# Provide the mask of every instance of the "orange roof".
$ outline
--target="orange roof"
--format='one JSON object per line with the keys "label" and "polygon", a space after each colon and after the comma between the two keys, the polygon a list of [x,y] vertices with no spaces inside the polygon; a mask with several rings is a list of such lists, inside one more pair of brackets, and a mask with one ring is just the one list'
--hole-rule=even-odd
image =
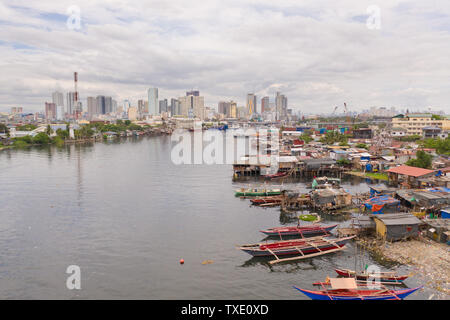
{"label": "orange roof", "polygon": [[430,174],[434,172],[434,170],[425,169],[421,168],[404,165],[401,165],[401,166],[390,168],[387,172],[395,173],[409,176],[418,177],[425,175]]}

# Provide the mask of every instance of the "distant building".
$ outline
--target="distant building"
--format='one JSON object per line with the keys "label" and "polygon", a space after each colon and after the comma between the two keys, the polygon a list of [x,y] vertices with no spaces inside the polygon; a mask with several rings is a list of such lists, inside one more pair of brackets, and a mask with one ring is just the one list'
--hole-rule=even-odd
{"label": "distant building", "polygon": [[276,115],[276,120],[282,120],[286,118],[287,114],[287,97],[284,95],[280,94],[280,92],[277,92],[275,101]]}
{"label": "distant building", "polygon": [[172,97],[171,102],[170,108],[171,114],[172,116],[176,115],[180,115],[181,113],[180,108],[180,104],[178,100],[173,98]]}
{"label": "distant building", "polygon": [[95,116],[99,114],[98,112],[97,103],[97,99],[94,97],[87,97],[87,106],[88,118],[91,119]]}
{"label": "distant building", "polygon": [[256,112],[257,114],[257,98],[255,94],[251,93],[247,94],[247,101],[246,108],[247,114],[249,117],[250,119]]}
{"label": "distant building", "polygon": [[198,96],[190,95],[188,96],[180,97],[178,100],[180,104],[180,107],[181,115],[187,116],[191,118],[192,117],[196,117],[200,119],[200,120],[204,120],[205,116],[204,96]]}
{"label": "distant building", "polygon": [[431,114],[401,114],[395,116],[391,118],[392,127],[399,128],[403,128],[407,130],[406,135],[423,135],[423,128],[432,126],[433,127],[437,127],[443,130],[450,130],[450,120],[448,117],[444,116],[438,119]]}
{"label": "distant building", "polygon": [[67,114],[71,115],[74,113],[75,109],[75,93],[73,92],[68,92],[66,95],[66,100]]}
{"label": "distant building", "polygon": [[266,96],[261,99],[261,113],[266,113],[264,112],[270,111],[269,98],[270,97]]}
{"label": "distant building", "polygon": [[186,96],[191,96],[189,95],[195,96],[199,96],[199,91],[197,90],[191,90],[193,91],[188,91],[186,92]]}
{"label": "distant building", "polygon": [[132,121],[138,120],[137,119],[137,108],[135,107],[129,107],[128,110],[128,119]]}
{"label": "distant building", "polygon": [[53,103],[45,102],[45,118],[48,120],[55,120],[56,118],[56,105]]}
{"label": "distant building", "polygon": [[159,103],[159,112],[160,114],[166,112],[168,112],[168,100],[166,99],[162,100],[160,100]]}
{"label": "distant building", "polygon": [[52,93],[52,102],[57,106],[64,106],[64,97],[62,92],[61,92],[56,91]]}
{"label": "distant building", "polygon": [[23,113],[23,108],[21,107],[12,107],[11,110],[11,114],[14,114],[12,115]]}
{"label": "distant building", "polygon": [[230,102],[220,101],[218,104],[218,112],[219,114],[228,115],[229,113],[230,106]]}
{"label": "distant building", "polygon": [[148,111],[149,115],[155,115],[159,114],[158,94],[158,88],[152,88],[148,89]]}
{"label": "distant building", "polygon": [[97,110],[95,114],[106,114],[106,97],[104,96],[97,96],[96,99],[96,110]]}

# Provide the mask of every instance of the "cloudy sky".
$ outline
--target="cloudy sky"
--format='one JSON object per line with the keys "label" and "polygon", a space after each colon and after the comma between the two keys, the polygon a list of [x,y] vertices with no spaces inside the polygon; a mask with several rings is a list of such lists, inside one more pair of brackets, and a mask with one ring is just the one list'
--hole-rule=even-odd
{"label": "cloudy sky", "polygon": [[[82,99],[92,95],[112,95],[119,103],[128,98],[135,106],[138,99],[145,99],[147,87],[159,87],[161,98],[180,97],[189,89],[199,89],[208,106],[217,107],[217,101],[233,99],[244,106],[247,92],[255,92],[259,99],[266,94],[272,98],[277,90],[288,96],[289,108],[306,113],[327,113],[346,102],[350,110],[359,110],[373,106],[395,106],[400,108],[445,110],[450,113],[450,2],[446,0],[339,0],[221,0],[174,0],[128,1],[122,0],[16,1],[0,0],[0,111],[7,111],[14,106],[23,106],[25,111],[42,111],[45,101],[51,101],[51,93],[56,90],[65,92],[73,90],[73,71],[79,72],[79,91]],[[379,7],[379,20],[375,9]]]}

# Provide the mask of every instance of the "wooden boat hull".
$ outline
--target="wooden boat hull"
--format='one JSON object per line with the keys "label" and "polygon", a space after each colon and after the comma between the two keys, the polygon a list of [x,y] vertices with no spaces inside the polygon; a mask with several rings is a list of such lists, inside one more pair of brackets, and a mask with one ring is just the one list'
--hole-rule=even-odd
{"label": "wooden boat hull", "polygon": [[[373,277],[370,279],[376,279],[382,282],[386,282],[401,283],[408,278],[408,275],[396,276],[388,276],[373,274],[375,275],[357,274],[356,277],[357,280],[363,280],[368,281],[369,277]],[[335,269],[336,273],[341,276],[348,277],[353,277],[355,276],[354,272],[349,271],[351,270],[341,269]]]}
{"label": "wooden boat hull", "polygon": [[284,177],[288,175],[288,173],[286,172],[280,172],[278,173],[269,175],[265,175],[264,178],[267,179],[274,179]]}
{"label": "wooden boat hull", "polygon": [[281,204],[282,200],[280,198],[276,198],[276,196],[274,197],[266,197],[254,199],[251,199],[250,202],[254,205],[271,204]]}
{"label": "wooden boat hull", "polygon": [[[306,241],[296,240],[298,241],[287,241],[277,242],[265,245],[255,245],[243,246],[239,248],[241,250],[255,257],[273,256],[275,254],[278,256],[301,255],[300,254],[299,250],[305,255],[317,253],[344,247],[347,242],[355,237],[346,237],[348,238],[336,239],[333,243],[329,243],[325,241],[321,242],[315,239],[316,246],[309,245]],[[278,247],[274,247],[278,245]]]}
{"label": "wooden boat hull", "polygon": [[362,289],[348,290],[338,290],[316,291],[309,290],[303,289],[293,286],[297,290],[301,292],[313,300],[396,300],[405,298],[419,289],[423,287],[421,286],[416,288],[400,290],[369,290]]}
{"label": "wooden boat hull", "polygon": [[325,234],[329,232],[337,226],[337,224],[333,225],[327,226],[312,226],[295,227],[275,228],[259,231],[268,236],[274,237],[285,236],[314,236],[321,235]]}
{"label": "wooden boat hull", "polygon": [[281,191],[274,191],[256,192],[255,192],[237,191],[236,190],[235,196],[270,196],[281,195]]}

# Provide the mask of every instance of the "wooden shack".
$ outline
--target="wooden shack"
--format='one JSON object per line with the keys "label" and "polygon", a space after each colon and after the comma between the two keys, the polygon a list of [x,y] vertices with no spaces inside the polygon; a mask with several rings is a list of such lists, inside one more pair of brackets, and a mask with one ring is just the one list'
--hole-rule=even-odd
{"label": "wooden shack", "polygon": [[409,213],[393,213],[389,214],[385,214],[373,215],[372,218],[376,225],[376,232],[377,236],[384,239],[388,241],[396,241],[404,239],[417,237],[419,233],[419,226],[423,223],[418,218],[413,215]]}

